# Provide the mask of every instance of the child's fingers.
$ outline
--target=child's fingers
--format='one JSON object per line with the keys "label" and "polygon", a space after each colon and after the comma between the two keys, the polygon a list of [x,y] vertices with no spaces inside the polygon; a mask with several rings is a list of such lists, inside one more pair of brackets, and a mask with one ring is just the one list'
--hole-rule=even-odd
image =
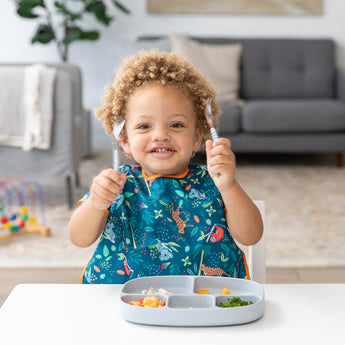
{"label": "child's fingers", "polygon": [[126,182],[127,178],[127,175],[125,173],[121,173],[119,176],[120,180],[120,184],[122,188]]}
{"label": "child's fingers", "polygon": [[234,154],[231,149],[231,145],[229,140],[225,139],[226,140],[222,140],[223,138],[222,139],[218,139],[215,146],[213,146],[213,142],[211,141],[206,143],[206,151],[208,164],[210,164],[214,165],[220,163],[224,163],[235,160],[234,159]]}
{"label": "child's fingers", "polygon": [[210,162],[212,161],[213,164],[215,164],[229,161],[233,161],[235,158],[234,153],[230,150],[225,150],[225,149],[215,154],[214,155],[212,151],[212,155],[210,157]]}
{"label": "child's fingers", "polygon": [[126,173],[118,174],[115,170],[111,169],[106,169],[94,178],[93,182],[90,189],[91,193],[92,201],[95,206],[99,208],[107,208],[120,193],[126,180]]}
{"label": "child's fingers", "polygon": [[109,168],[110,169],[103,170],[100,175],[106,178],[119,185],[123,186],[126,180],[126,174],[124,173],[119,174],[119,173],[114,170]]}
{"label": "child's fingers", "polygon": [[216,141],[214,146],[224,145],[225,146],[229,148],[231,148],[231,143],[229,139],[221,137],[222,138],[220,138]]}
{"label": "child's fingers", "polygon": [[221,187],[226,185],[231,184],[234,178],[235,162],[235,156],[231,149],[231,145],[230,140],[224,138],[220,138],[214,143],[211,141],[206,142],[206,149],[208,170],[211,176],[217,184],[217,187]]}
{"label": "child's fingers", "polygon": [[206,146],[205,145],[206,151],[206,155],[207,161],[211,155],[211,153],[213,142],[211,140],[207,140],[205,144]]}
{"label": "child's fingers", "polygon": [[91,192],[93,189],[99,191],[98,194],[103,193],[104,197],[105,196],[108,194],[113,194],[113,195],[117,193],[120,187],[117,183],[107,177],[103,176],[101,176],[99,177],[94,179],[93,188],[91,188]]}
{"label": "child's fingers", "polygon": [[231,143],[229,139],[224,138],[220,138],[215,142],[208,140],[206,143],[206,150],[207,154],[214,155],[225,153],[231,151]]}
{"label": "child's fingers", "polygon": [[107,169],[100,173],[98,180],[101,185],[106,189],[110,191],[114,191],[114,188],[117,189],[117,185],[121,190],[126,181],[126,174],[123,173],[119,174],[113,169]]}
{"label": "child's fingers", "polygon": [[95,208],[103,210],[107,209],[112,203],[115,197],[113,193],[105,192],[96,188],[91,188],[91,190],[90,201]]}

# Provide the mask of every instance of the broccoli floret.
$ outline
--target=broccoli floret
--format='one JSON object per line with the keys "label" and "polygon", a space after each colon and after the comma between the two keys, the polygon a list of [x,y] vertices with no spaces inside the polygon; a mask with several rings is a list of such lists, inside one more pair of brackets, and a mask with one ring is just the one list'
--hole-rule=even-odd
{"label": "broccoli floret", "polygon": [[244,306],[252,304],[252,301],[243,301],[238,297],[233,297],[232,299],[228,299],[227,302],[218,304],[218,307],[226,308],[231,307],[235,307]]}

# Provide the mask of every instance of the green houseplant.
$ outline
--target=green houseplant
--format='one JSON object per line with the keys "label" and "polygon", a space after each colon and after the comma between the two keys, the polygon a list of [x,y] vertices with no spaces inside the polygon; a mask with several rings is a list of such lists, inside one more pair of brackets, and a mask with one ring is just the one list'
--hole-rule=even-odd
{"label": "green houseplant", "polygon": [[68,60],[68,48],[71,43],[80,40],[97,40],[100,36],[99,30],[86,30],[82,28],[81,23],[85,17],[89,14],[93,15],[100,24],[107,26],[115,19],[109,15],[109,4],[113,5],[119,10],[127,14],[131,13],[127,8],[118,1],[112,0],[60,0],[56,1],[50,0],[13,0],[16,4],[17,14],[24,18],[31,19],[35,19],[39,21],[37,28],[32,38],[31,43],[36,43],[47,44],[51,42],[55,42],[60,59],[65,62]]}

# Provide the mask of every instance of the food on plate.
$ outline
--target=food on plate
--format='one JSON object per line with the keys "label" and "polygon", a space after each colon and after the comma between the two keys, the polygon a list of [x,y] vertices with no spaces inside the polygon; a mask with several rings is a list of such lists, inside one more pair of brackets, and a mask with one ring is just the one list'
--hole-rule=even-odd
{"label": "food on plate", "polygon": [[151,286],[149,289],[145,289],[141,291],[141,294],[148,294],[152,295],[153,294],[170,294],[172,293],[167,290],[162,288],[157,289],[159,290],[154,290]]}
{"label": "food on plate", "polygon": [[[207,288],[205,288],[197,290],[197,294],[209,294],[209,292]],[[224,287],[221,293],[223,295],[229,295],[232,293],[225,287]]]}
{"label": "food on plate", "polygon": [[151,308],[164,307],[166,304],[166,302],[162,300],[159,300],[157,297],[153,296],[147,296],[149,297],[141,298],[141,299],[137,301],[133,300],[127,303],[134,306],[146,307]]}
{"label": "food on plate", "polygon": [[236,307],[249,305],[254,304],[250,301],[243,301],[238,297],[233,297],[232,299],[228,299],[228,301],[224,303],[220,303],[219,302],[218,307],[226,308],[231,307]]}
{"label": "food on plate", "polygon": [[224,287],[221,293],[221,295],[228,295],[232,293],[225,287]]}

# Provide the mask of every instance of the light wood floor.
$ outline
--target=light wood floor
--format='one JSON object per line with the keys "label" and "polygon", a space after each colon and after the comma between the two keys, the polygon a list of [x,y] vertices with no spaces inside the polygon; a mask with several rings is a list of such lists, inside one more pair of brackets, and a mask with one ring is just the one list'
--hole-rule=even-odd
{"label": "light wood floor", "polygon": [[[11,291],[17,284],[24,283],[50,283],[73,284],[78,283],[82,268],[19,268],[8,269],[0,268],[0,307]],[[345,267],[335,267],[331,268],[267,268],[267,283],[289,283],[293,284],[304,283],[345,283]]]}

